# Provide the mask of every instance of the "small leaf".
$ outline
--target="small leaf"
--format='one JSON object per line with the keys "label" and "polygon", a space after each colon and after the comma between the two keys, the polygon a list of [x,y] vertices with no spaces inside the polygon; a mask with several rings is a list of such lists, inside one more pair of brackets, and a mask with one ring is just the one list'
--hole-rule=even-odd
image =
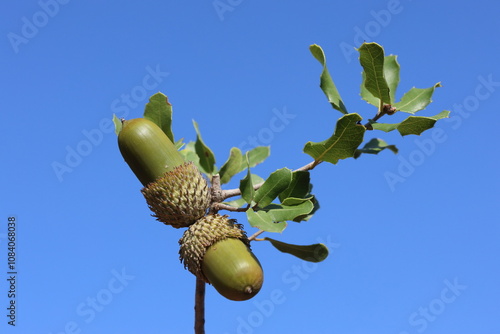
{"label": "small leaf", "polygon": [[288,188],[279,195],[281,201],[290,197],[295,198],[302,198],[307,196],[309,192],[310,179],[310,175],[308,171],[294,171],[292,175],[292,179]]}
{"label": "small leaf", "polygon": [[[252,168],[261,163],[270,156],[270,147],[268,146],[260,146],[255,148],[245,153],[248,154],[248,162],[250,167]],[[240,170],[241,171],[245,170],[247,167],[247,162],[242,160],[242,164]]]}
{"label": "small leaf", "polygon": [[358,50],[360,54],[360,63],[364,70],[366,76],[364,84],[366,89],[375,97],[381,100],[386,104],[391,104],[390,92],[388,84],[384,76],[384,62],[385,60],[383,47],[376,43],[363,43]]}
{"label": "small leaf", "polygon": [[341,159],[353,157],[356,149],[362,142],[365,131],[365,127],[357,123],[363,119],[357,114],[348,114],[341,117],[337,122],[334,134],[328,139],[322,142],[317,143],[311,142],[306,143],[303,151],[313,157],[317,161],[326,161],[335,164]]}
{"label": "small leaf", "polygon": [[252,173],[251,176],[252,184],[256,185],[260,183],[263,183],[265,180],[261,177],[257,175]]}
{"label": "small leaf", "polygon": [[302,216],[307,215],[313,210],[314,204],[309,200],[300,204],[291,206],[273,204],[265,208],[265,211],[272,217],[273,221],[279,221],[277,222],[288,221],[294,221],[298,217]]}
{"label": "small leaf", "polygon": [[251,226],[258,228],[265,231],[270,232],[280,233],[286,228],[287,224],[286,222],[274,222],[271,216],[266,213],[268,212],[262,211],[255,211],[251,208],[246,211],[248,221]]}
{"label": "small leaf", "polygon": [[310,51],[315,58],[322,64],[323,68],[320,78],[320,86],[333,108],[347,115],[347,110],[334,83],[326,65],[326,57],[322,48],[318,45],[315,44],[310,46]]}
{"label": "small leaf", "polygon": [[232,201],[226,202],[224,202],[222,203],[236,208],[241,208],[247,202],[242,198],[238,198],[238,199]]}
{"label": "small leaf", "polygon": [[196,153],[198,156],[200,165],[203,171],[208,174],[213,174],[215,171],[215,157],[213,153],[209,147],[203,142],[199,129],[197,122],[193,120],[193,124],[197,134],[197,139],[194,146]]}
{"label": "small leaf", "polygon": [[436,87],[442,87],[438,81],[433,87],[422,89],[416,88],[414,87],[404,94],[402,98],[398,103],[394,104],[394,107],[398,110],[409,113],[413,114],[418,111],[425,109],[432,101],[432,96],[434,92]]}
{"label": "small leaf", "polygon": [[265,236],[264,240],[270,241],[275,248],[282,252],[290,254],[295,256],[303,260],[311,262],[320,262],[326,259],[329,253],[328,249],[323,243],[308,245],[298,245],[290,244],[279,241],[266,237]]}
{"label": "small leaf", "polygon": [[312,200],[313,196],[311,195],[309,196],[304,198],[300,198],[290,197],[284,199],[281,203],[282,205],[287,206],[291,206],[298,205],[307,201],[308,201]]}
{"label": "small leaf", "polygon": [[150,97],[149,101],[146,105],[143,117],[153,122],[158,125],[169,138],[173,142],[175,142],[173,133],[171,128],[172,122],[172,106],[169,102],[167,96],[161,93],[156,93]]}
{"label": "small leaf", "polygon": [[412,134],[419,135],[423,132],[433,127],[437,120],[444,118],[448,118],[450,112],[445,110],[444,111],[435,116],[429,117],[414,116],[410,116],[400,124],[397,128],[401,135],[403,136]]}
{"label": "small leaf", "polygon": [[357,149],[354,158],[357,159],[362,153],[369,154],[377,154],[384,150],[384,149],[388,149],[392,151],[393,153],[397,154],[398,150],[395,145],[388,145],[384,140],[377,138],[373,138],[367,143],[365,145],[362,149]]}
{"label": "small leaf", "polygon": [[370,123],[374,130],[380,130],[385,132],[389,132],[395,130],[400,124],[401,123],[396,123],[392,124],[388,123],[381,123],[373,122],[375,123]]}
{"label": "small leaf", "polygon": [[[240,188],[242,198],[247,202],[245,203],[252,204],[253,199],[255,191],[253,185],[250,169],[250,167],[248,167],[247,174],[241,181],[240,179],[240,183],[239,190]],[[247,153],[246,157],[247,163],[248,161],[248,155]]]}
{"label": "small leaf", "polygon": [[229,182],[233,176],[240,172],[241,172],[241,167],[243,159],[242,153],[240,149],[236,147],[232,147],[230,151],[230,155],[228,159],[221,168],[219,172],[220,176],[221,184],[225,184]]}
{"label": "small leaf", "polygon": [[255,193],[254,200],[260,207],[264,207],[272,203],[275,198],[289,186],[292,179],[292,171],[287,168],[282,168],[270,174],[268,178],[264,183]]}
{"label": "small leaf", "polygon": [[115,128],[115,134],[118,136],[122,129],[123,125],[121,120],[114,114],[113,113],[113,118],[112,120],[114,124]]}

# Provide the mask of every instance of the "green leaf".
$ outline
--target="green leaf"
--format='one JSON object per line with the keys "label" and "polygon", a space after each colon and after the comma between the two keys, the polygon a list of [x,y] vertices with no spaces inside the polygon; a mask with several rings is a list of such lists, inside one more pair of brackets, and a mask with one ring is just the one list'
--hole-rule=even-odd
{"label": "green leaf", "polygon": [[169,138],[173,142],[175,142],[173,133],[171,128],[172,124],[172,106],[169,102],[167,96],[161,93],[156,93],[150,97],[149,101],[146,105],[143,117],[153,122],[158,125]]}
{"label": "green leaf", "polygon": [[311,195],[309,196],[304,198],[288,197],[284,199],[281,203],[282,205],[287,206],[291,206],[298,205],[307,201],[311,201],[313,198],[313,196]]}
{"label": "green leaf", "polygon": [[114,124],[115,128],[115,134],[118,136],[122,129],[123,125],[121,120],[114,114],[113,113],[113,118],[112,120]]}
{"label": "green leaf", "polygon": [[197,154],[199,158],[199,163],[203,171],[208,174],[213,174],[215,171],[215,157],[213,153],[209,147],[203,142],[199,129],[197,122],[193,120],[193,124],[197,134],[197,139],[194,146]]}
{"label": "green leaf", "polygon": [[396,99],[395,94],[400,81],[400,66],[397,60],[397,55],[389,55],[384,58],[384,76],[389,88],[390,99],[391,103],[389,104],[394,104]]}
{"label": "green leaf", "polygon": [[310,51],[315,58],[322,64],[323,68],[320,78],[320,86],[333,108],[347,115],[347,110],[334,83],[326,65],[326,57],[322,48],[318,45],[315,44],[310,46]]}
{"label": "green leaf", "polygon": [[319,202],[315,196],[311,196],[313,197],[309,200],[313,203],[313,208],[311,212],[305,215],[296,217],[294,220],[295,222],[308,221],[315,213],[320,207]]}
{"label": "green leaf", "polygon": [[[253,185],[252,178],[250,170],[250,167],[248,167],[247,174],[241,181],[240,179],[240,183],[239,190],[240,188],[242,198],[247,202],[245,203],[252,204],[253,200],[255,191]],[[248,161],[248,155],[247,153],[246,157],[247,163]]]}
{"label": "green leaf", "polygon": [[246,202],[243,198],[239,198],[237,199],[232,201],[224,202],[222,203],[236,208],[241,208]]}
{"label": "green leaf", "polygon": [[395,145],[388,145],[384,140],[377,138],[373,138],[367,143],[365,145],[362,149],[357,149],[354,158],[357,159],[362,153],[371,154],[377,154],[384,150],[384,149],[388,149],[397,155],[398,151],[398,150]]}
{"label": "green leaf", "polygon": [[242,152],[239,148],[233,147],[230,151],[230,155],[228,159],[221,168],[219,172],[220,176],[221,184],[225,184],[229,182],[233,176],[240,172],[241,172],[241,167],[243,160]]}
{"label": "green leaf", "polygon": [[384,64],[385,60],[383,47],[376,43],[363,43],[358,50],[360,54],[360,63],[364,70],[365,75],[364,86],[373,96],[381,100],[386,104],[391,104],[390,92],[388,84],[384,76]]}
{"label": "green leaf", "polygon": [[292,179],[290,184],[288,188],[279,195],[280,200],[283,201],[288,198],[303,198],[307,196],[309,192],[310,182],[310,173],[307,171],[294,171],[292,175]]}
{"label": "green leaf", "polygon": [[[400,77],[399,76],[400,66],[397,61],[397,56],[393,55],[389,55],[384,57],[384,76],[388,85],[389,89],[391,104],[395,103],[395,95],[397,88],[399,84]],[[364,100],[378,108],[380,107],[380,100],[374,96],[367,90],[365,86],[366,76],[365,72],[362,72],[361,96]]]}
{"label": "green leaf", "polygon": [[263,183],[265,180],[261,177],[255,174],[251,174],[251,176],[252,184],[256,185],[260,183]]}
{"label": "green leaf", "polygon": [[432,101],[432,96],[434,92],[436,87],[442,87],[439,82],[433,86],[429,88],[421,89],[413,87],[409,91],[405,93],[400,101],[393,106],[397,109],[401,111],[413,114],[418,111],[425,109]]}
{"label": "green leaf", "polygon": [[303,151],[313,157],[317,161],[326,161],[335,164],[341,159],[353,157],[356,149],[362,143],[365,130],[365,126],[358,124],[362,118],[357,114],[348,114],[341,117],[337,122],[334,134],[328,139],[322,142],[317,143],[311,142],[306,143]]}
{"label": "green leaf", "polygon": [[[248,162],[250,167],[252,168],[261,163],[270,156],[270,147],[268,146],[258,146],[247,152],[248,156]],[[245,170],[247,167],[247,162],[242,160],[242,164],[240,170],[241,171]]]}
{"label": "green leaf", "polygon": [[396,123],[392,124],[388,123],[381,123],[373,122],[375,123],[370,123],[374,130],[380,130],[385,132],[389,132],[394,130],[402,123]]}
{"label": "green leaf", "polygon": [[271,216],[267,212],[263,211],[255,211],[251,208],[246,211],[248,221],[251,226],[258,228],[265,231],[270,232],[280,233],[286,228],[287,224],[286,222],[274,222]]}
{"label": "green leaf", "polygon": [[290,244],[279,241],[266,237],[265,236],[264,240],[270,241],[273,246],[281,252],[290,254],[295,256],[303,260],[311,262],[320,262],[326,259],[329,253],[328,249],[323,243],[308,245],[298,245]]}
{"label": "green leaf", "polygon": [[433,127],[437,120],[449,117],[450,111],[445,110],[437,115],[430,117],[410,116],[400,124],[397,128],[401,135],[403,136],[412,134],[419,135],[423,132]]}
{"label": "green leaf", "polygon": [[265,210],[270,216],[274,221],[282,222],[283,221],[294,221],[298,217],[302,216],[307,215],[313,210],[314,206],[313,202],[310,199],[300,204],[290,206],[273,204],[265,208]]}
{"label": "green leaf", "polygon": [[270,174],[270,175],[261,187],[256,191],[253,199],[260,207],[264,207],[272,203],[273,200],[282,192],[288,188],[292,179],[292,171],[287,168],[282,168]]}

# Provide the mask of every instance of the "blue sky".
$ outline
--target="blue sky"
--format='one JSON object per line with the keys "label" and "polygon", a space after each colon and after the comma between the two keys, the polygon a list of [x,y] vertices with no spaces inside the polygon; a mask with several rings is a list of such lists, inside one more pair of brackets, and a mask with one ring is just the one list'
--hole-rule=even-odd
{"label": "blue sky", "polygon": [[[396,133],[368,133],[365,138],[380,137],[401,149],[397,156],[389,152],[317,166],[311,177],[321,208],[310,222],[291,223],[281,235],[265,234],[283,241],[300,244],[323,242],[331,248],[328,260],[314,265],[279,252],[263,241],[252,245],[265,270],[265,283],[258,296],[247,302],[234,302],[224,299],[211,287],[207,288],[206,333],[395,333],[499,333],[500,305],[498,257],[500,249],[498,156],[500,85],[498,4],[482,0],[472,2],[391,0],[387,1],[283,2],[227,0],[186,3],[147,0],[142,2],[32,0],[8,3],[0,13],[2,153],[0,248],[1,276],[0,285],[1,333],[92,333],[192,333],[195,278],[179,264],[177,241],[183,233],[154,221],[140,193],[141,186],[119,154],[115,135],[109,121],[114,113],[125,118],[141,117],[149,96],[159,91],[169,96],[174,109],[173,129],[177,138],[196,139],[191,119],[198,121],[205,142],[213,149],[220,167],[233,146],[271,145],[271,157],[253,171],[264,177],[280,167],[298,168],[311,160],[302,150],[305,142],[328,139],[340,114],[331,108],[318,85],[321,67],[307,49],[313,43],[323,46],[332,75],[349,110],[369,119],[375,111],[359,98],[360,66],[353,48],[365,39],[383,45],[387,54],[397,54],[402,73],[397,98],[413,86],[424,88],[441,81],[430,106],[419,114],[432,116],[447,108],[452,116],[421,136],[402,137]],[[7,217],[17,218],[16,327],[8,326]],[[243,214],[231,214],[253,234]],[[397,183],[388,181],[387,174],[399,176]],[[63,172],[55,172],[54,166],[66,166]]]}

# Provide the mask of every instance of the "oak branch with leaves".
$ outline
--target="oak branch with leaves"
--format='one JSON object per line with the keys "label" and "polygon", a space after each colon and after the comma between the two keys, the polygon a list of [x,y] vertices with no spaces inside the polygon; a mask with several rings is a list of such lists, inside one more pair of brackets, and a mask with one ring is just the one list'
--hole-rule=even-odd
{"label": "oak branch with leaves", "polygon": [[[164,94],[158,93],[152,96],[146,105],[143,118],[126,121],[113,116],[120,149],[125,160],[144,186],[142,192],[156,219],[175,228],[187,228],[180,242],[180,256],[184,266],[196,276],[195,321],[195,333],[204,333],[204,303],[205,283],[210,283],[226,298],[234,300],[246,300],[258,293],[263,283],[263,270],[250,248],[252,241],[268,241],[279,251],[293,255],[305,261],[322,262],[328,255],[328,250],[324,244],[294,245],[268,237],[259,237],[265,232],[282,233],[290,222],[304,222],[311,219],[320,206],[312,188],[310,171],[323,162],[337,164],[341,159],[358,158],[363,154],[377,154],[386,149],[398,153],[396,146],[387,144],[382,138],[372,138],[363,145],[367,131],[379,130],[386,132],[397,130],[402,136],[417,135],[433,127],[437,120],[449,117],[449,110],[430,117],[413,115],[428,106],[438,83],[428,88],[412,88],[396,103],[396,92],[400,79],[400,68],[395,55],[385,56],[383,48],[376,43],[363,43],[358,50],[362,71],[361,98],[375,107],[374,118],[365,120],[357,113],[349,113],[328,70],[325,54],[319,45],[310,45],[310,52],[321,64],[320,86],[332,107],[342,113],[330,137],[320,142],[307,142],[302,151],[312,157],[311,163],[293,170],[284,167],[274,171],[266,179],[252,173],[252,168],[261,163],[270,155],[269,147],[257,147],[244,153],[234,146],[230,151],[228,158],[220,168],[216,168],[216,159],[211,149],[203,140],[197,123],[193,121],[197,140],[186,143],[181,140],[176,141],[172,129],[172,106]],[[227,215],[220,215],[221,211],[244,213],[250,226],[257,229],[249,238],[243,230],[243,226]],[[410,114],[400,123],[381,123],[379,119],[399,112]],[[245,173],[237,189],[222,189],[224,185],[240,173]]]}

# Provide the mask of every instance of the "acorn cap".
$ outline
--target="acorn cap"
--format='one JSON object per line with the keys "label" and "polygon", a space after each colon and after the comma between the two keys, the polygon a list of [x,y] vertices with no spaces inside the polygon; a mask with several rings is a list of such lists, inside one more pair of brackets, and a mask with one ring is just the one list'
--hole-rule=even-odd
{"label": "acorn cap", "polygon": [[154,212],[153,216],[159,221],[167,225],[171,225],[175,228],[188,227],[205,215],[210,205],[211,197],[207,182],[198,169],[192,162],[188,162],[176,167],[171,171],[166,173],[155,181],[150,183],[145,187],[141,191],[145,198],[150,209]]}

